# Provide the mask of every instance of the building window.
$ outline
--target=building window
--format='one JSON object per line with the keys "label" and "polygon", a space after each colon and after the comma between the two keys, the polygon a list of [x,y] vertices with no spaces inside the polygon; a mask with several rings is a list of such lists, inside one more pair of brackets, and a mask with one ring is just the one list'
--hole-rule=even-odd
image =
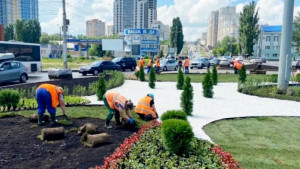
{"label": "building window", "polygon": [[269,54],[265,54],[265,58],[268,58],[269,56]]}
{"label": "building window", "polygon": [[278,57],[278,55],[279,54],[275,53],[274,52],[273,57]]}
{"label": "building window", "polygon": [[274,41],[278,42],[279,40],[279,36],[274,36]]}
{"label": "building window", "polygon": [[270,49],[270,46],[265,46],[266,51],[267,50]]}
{"label": "building window", "polygon": [[270,41],[271,37],[270,36],[266,36],[266,41]]}
{"label": "building window", "polygon": [[274,51],[275,50],[278,50],[279,48],[279,46],[273,46]]}

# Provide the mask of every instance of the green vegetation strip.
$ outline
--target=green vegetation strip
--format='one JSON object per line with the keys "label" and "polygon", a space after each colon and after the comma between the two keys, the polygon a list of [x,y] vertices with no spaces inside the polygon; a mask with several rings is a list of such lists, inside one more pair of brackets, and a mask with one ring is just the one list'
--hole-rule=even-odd
{"label": "green vegetation strip", "polygon": [[212,153],[211,149],[212,145],[208,142],[202,140],[198,140],[194,138],[191,143],[191,147],[190,151],[188,155],[180,156],[170,153],[164,148],[163,143],[161,131],[161,127],[157,127],[159,128],[148,130],[142,137],[139,142],[132,147],[127,155],[118,165],[121,168],[183,168],[193,168],[198,169],[202,168],[213,169],[217,169],[222,168],[220,164],[220,158],[216,155]]}
{"label": "green vegetation strip", "polygon": [[[236,74],[218,74],[218,82],[238,82],[238,75]],[[175,74],[166,74],[156,75],[156,77],[157,81],[168,82],[176,82],[177,80],[177,73]],[[184,75],[185,77],[188,76],[191,78],[191,82],[202,82],[205,76],[205,74],[190,74],[188,75]],[[269,81],[270,77],[270,75],[247,75],[247,79],[250,79],[264,81]]]}
{"label": "green vegetation strip", "polygon": [[204,128],[205,132],[211,137],[216,144],[220,144],[223,149],[230,152],[239,163],[243,169],[292,169],[299,168],[300,164],[300,124],[300,118],[280,117],[259,117],[255,118],[242,119],[228,120],[224,120],[210,124]]}

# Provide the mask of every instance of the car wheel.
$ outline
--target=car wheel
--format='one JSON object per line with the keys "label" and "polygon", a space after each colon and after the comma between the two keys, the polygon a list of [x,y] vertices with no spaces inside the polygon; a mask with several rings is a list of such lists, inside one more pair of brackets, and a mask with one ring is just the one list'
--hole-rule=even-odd
{"label": "car wheel", "polygon": [[193,69],[193,67],[189,67],[192,69]]}
{"label": "car wheel", "polygon": [[93,75],[97,76],[99,74],[98,70],[94,70]]}
{"label": "car wheel", "polygon": [[165,66],[163,69],[163,71],[167,71],[167,67]]}
{"label": "car wheel", "polygon": [[83,76],[86,76],[88,74],[86,73],[82,73]]}
{"label": "car wheel", "polygon": [[135,67],[133,65],[131,68],[131,71],[134,71],[135,69]]}
{"label": "car wheel", "polygon": [[210,68],[210,64],[208,64],[207,68]]}
{"label": "car wheel", "polygon": [[178,67],[176,65],[174,71],[177,71]]}
{"label": "car wheel", "polygon": [[27,75],[26,74],[22,74],[19,81],[22,83],[25,83],[27,79]]}
{"label": "car wheel", "polygon": [[204,65],[203,67],[203,64],[201,64],[200,69],[203,69]]}

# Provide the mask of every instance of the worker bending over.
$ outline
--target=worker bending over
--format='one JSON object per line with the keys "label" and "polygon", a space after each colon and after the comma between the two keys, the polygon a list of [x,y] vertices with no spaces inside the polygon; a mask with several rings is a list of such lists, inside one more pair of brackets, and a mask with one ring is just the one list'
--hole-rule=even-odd
{"label": "worker bending over", "polygon": [[51,125],[53,126],[57,124],[56,116],[56,112],[57,104],[59,103],[61,108],[63,112],[63,116],[67,119],[66,112],[65,104],[63,98],[63,89],[60,87],[50,84],[43,84],[39,86],[36,92],[36,98],[38,105],[38,109],[37,113],[38,117],[38,125],[40,126],[44,124],[43,117],[47,106],[48,113],[50,114],[51,118]]}
{"label": "worker bending over", "polygon": [[[130,112],[133,108],[133,103],[129,100],[128,100],[123,96],[120,94],[116,92],[106,92],[103,97],[103,100],[105,105],[109,112],[106,118],[106,122],[105,127],[109,129],[110,128],[112,128],[112,126],[110,126],[110,122],[114,115],[115,115],[116,124],[119,125],[123,124],[120,121],[120,116],[132,125],[134,125],[134,120]],[[126,113],[128,116],[125,115],[125,111]]]}
{"label": "worker bending over", "polygon": [[155,107],[154,100],[154,95],[152,94],[147,94],[147,96],[146,96],[139,100],[139,101],[135,109],[135,111],[140,117],[146,121],[147,121],[159,118]]}

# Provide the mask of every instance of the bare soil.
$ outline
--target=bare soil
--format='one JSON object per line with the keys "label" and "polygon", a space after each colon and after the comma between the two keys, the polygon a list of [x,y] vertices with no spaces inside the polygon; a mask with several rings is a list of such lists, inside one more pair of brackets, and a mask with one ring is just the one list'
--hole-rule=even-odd
{"label": "bare soil", "polygon": [[[80,119],[70,119],[74,124],[70,126],[64,126],[66,131],[67,130],[71,132],[66,133],[63,140],[55,141],[42,141],[36,137],[40,134],[42,128],[50,127],[49,123],[42,127],[36,126],[36,124],[31,122],[26,118],[20,116],[12,117],[0,119],[0,169],[22,169],[37,168],[50,169],[54,168],[71,169],[86,169],[90,167],[94,167],[97,165],[102,165],[105,157],[107,157],[114,152],[115,149],[128,137],[137,130],[116,126],[112,122],[113,129],[105,129],[104,126],[105,121],[104,120],[88,118]],[[78,128],[86,123],[92,123],[98,126],[98,133],[106,132],[111,136],[110,143],[94,148],[85,147],[80,141],[81,137],[77,135],[77,131],[71,131],[70,129]]]}

